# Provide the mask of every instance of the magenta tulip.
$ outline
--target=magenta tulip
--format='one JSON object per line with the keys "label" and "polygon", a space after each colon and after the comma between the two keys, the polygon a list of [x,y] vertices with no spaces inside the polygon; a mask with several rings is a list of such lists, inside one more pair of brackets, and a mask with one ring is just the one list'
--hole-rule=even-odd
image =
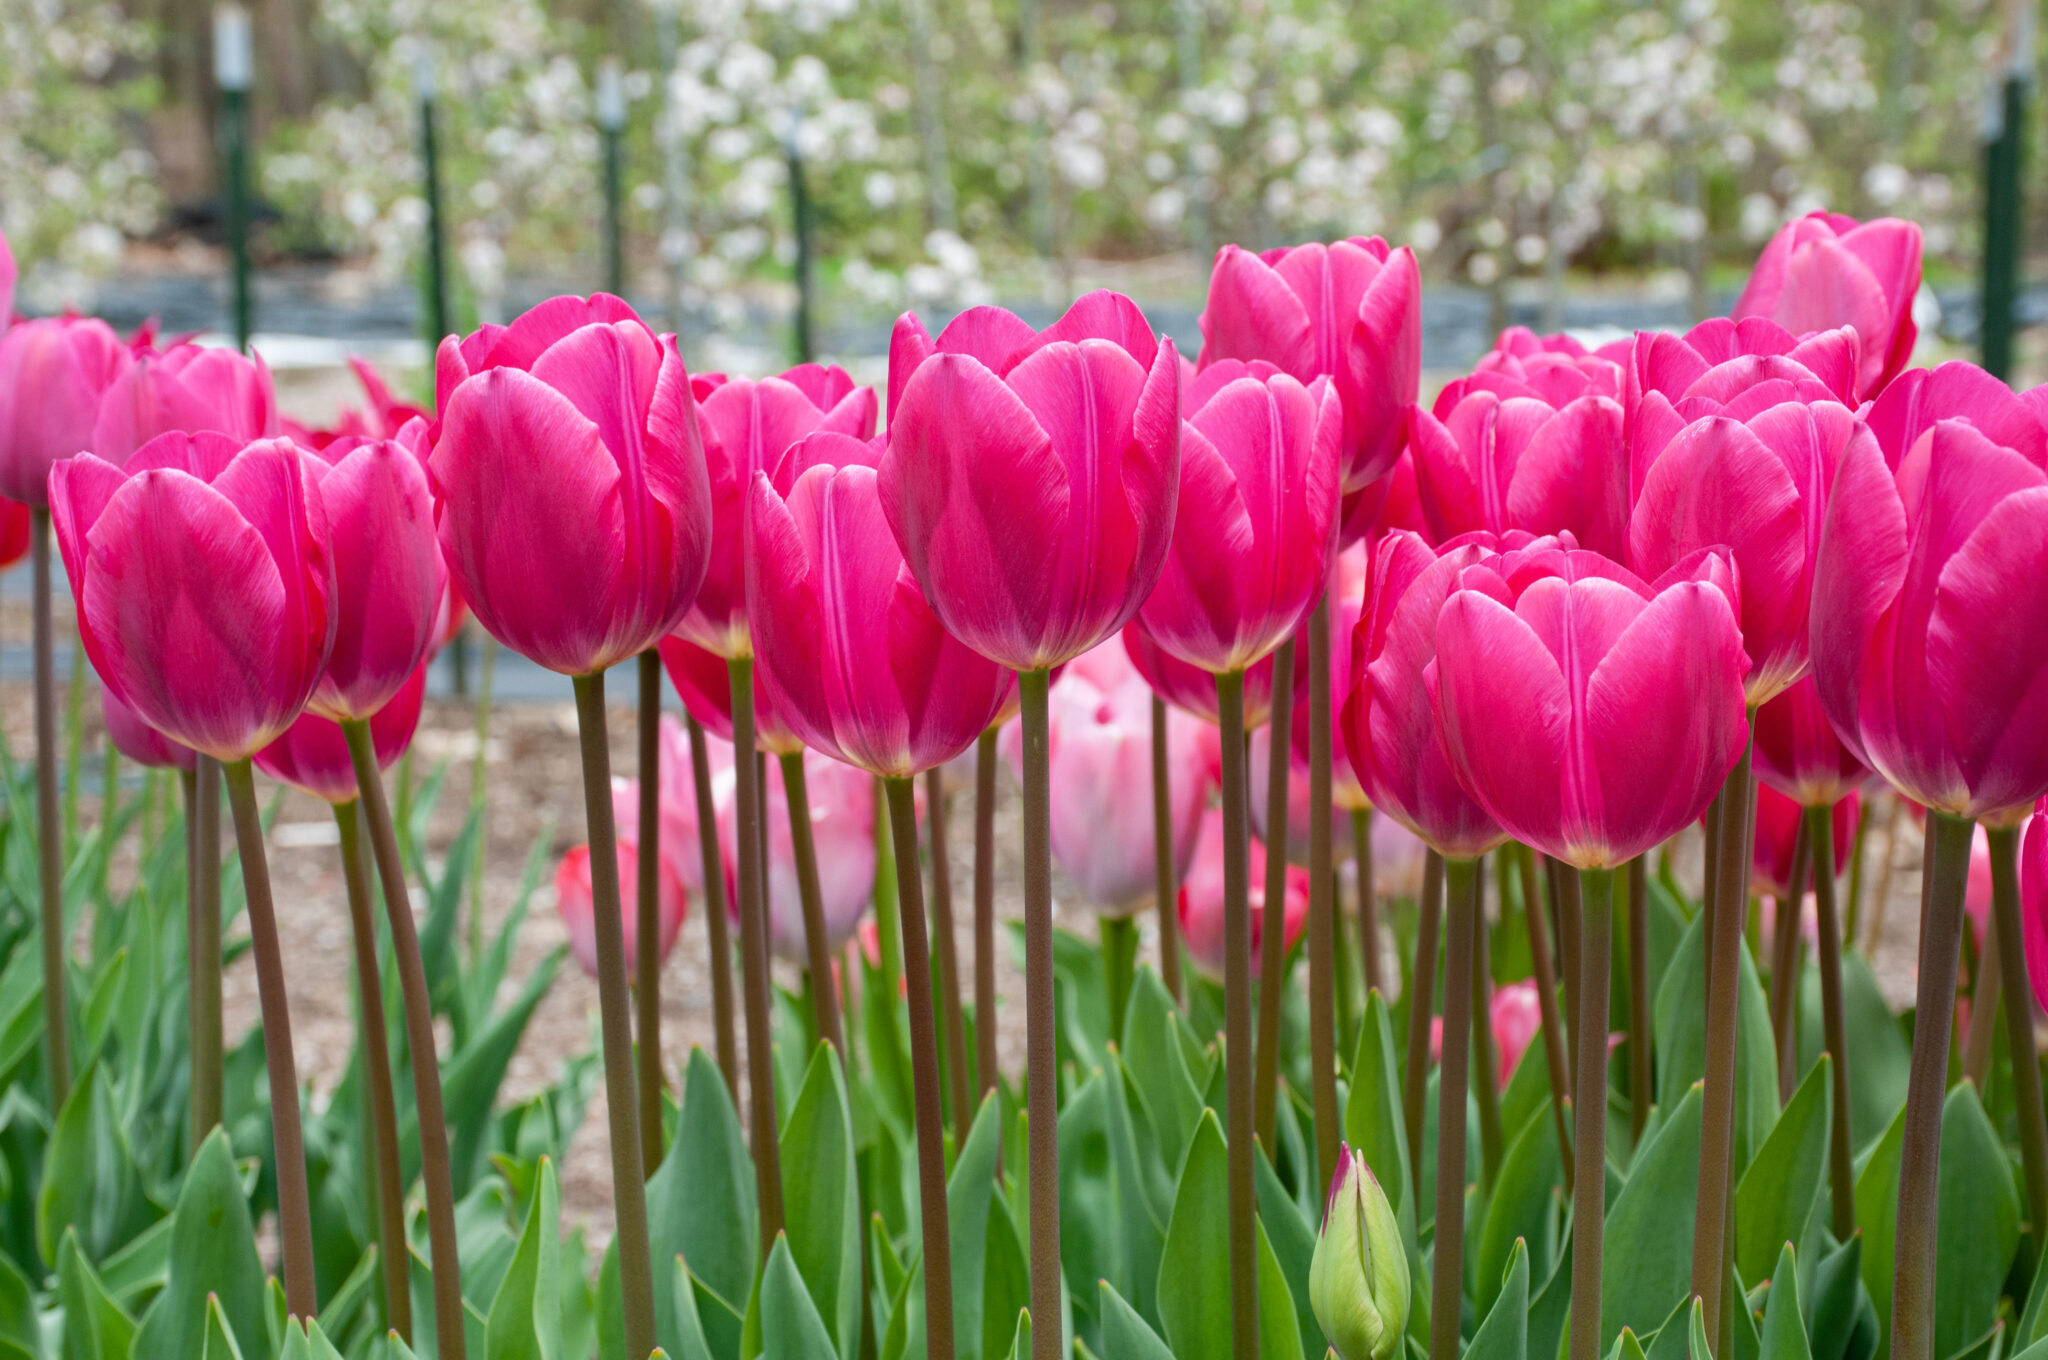
{"label": "magenta tulip", "polygon": [[[1126,625],[1121,639],[1134,668],[1166,703],[1215,727],[1220,723],[1214,675],[1170,654],[1152,638],[1141,617]],[[1273,658],[1270,654],[1246,670],[1244,685],[1244,721],[1248,731],[1266,724],[1271,714]]]}
{"label": "magenta tulip", "polygon": [[2019,453],[2035,466],[2048,467],[2048,387],[2017,394],[2002,381],[1973,363],[1952,360],[1933,368],[1909,370],[1890,383],[1871,405],[1864,417],[1884,454],[1887,466],[1896,470],[1914,444],[1940,419],[1963,419],[1976,427],[1995,443]]}
{"label": "magenta tulip", "polygon": [[1435,622],[1435,657],[1422,674],[1451,766],[1476,801],[1509,835],[1581,869],[1618,867],[1671,837],[1702,814],[1747,746],[1742,639],[1731,602],[1732,572],[1725,557],[1704,552],[1654,587],[1596,554],[1540,543],[1463,567]]}
{"label": "magenta tulip", "polygon": [[1535,361],[1539,363],[1558,358],[1576,365],[1589,357],[1604,360],[1625,370],[1634,343],[1632,336],[1624,336],[1591,348],[1568,333],[1539,334],[1527,327],[1518,325],[1506,328],[1497,336],[1494,348],[1479,360],[1476,369],[1482,369],[1512,361]]}
{"label": "magenta tulip", "polygon": [[166,432],[214,432],[230,436],[238,446],[281,433],[271,375],[259,354],[246,356],[235,350],[178,342],[161,352],[141,349],[105,392],[94,421],[89,447],[101,459],[120,465],[145,444]]}
{"label": "magenta tulip", "polygon": [[1412,451],[1404,448],[1389,473],[1357,491],[1346,493],[1342,505],[1341,546],[1347,548],[1361,542],[1372,544],[1394,529],[1407,529],[1428,536],[1428,527],[1421,508]]}
{"label": "magenta tulip", "polygon": [[[255,766],[275,778],[335,805],[353,801],[360,793],[344,733],[339,724],[308,709],[277,739],[254,754]],[[395,695],[367,719],[379,770],[389,769],[410,746],[421,715],[426,683],[426,665],[422,663],[402,682]]]}
{"label": "magenta tulip", "polygon": [[[572,951],[588,976],[598,977],[595,910],[589,844],[571,847],[558,865],[555,877],[557,911],[569,935]],[[688,911],[688,896],[679,873],[665,853],[657,874],[658,942],[659,958],[665,962],[676,941]],[[618,829],[616,855],[620,882],[637,882],[638,851],[636,810],[639,796],[637,781],[624,780],[615,784],[613,792],[614,814]],[[637,977],[637,912],[623,912],[622,919],[627,977]]]}
{"label": "magenta tulip", "polygon": [[[804,753],[805,787],[820,885],[826,952],[836,957],[842,952],[871,905],[878,859],[875,826],[875,785],[871,774],[814,751]],[[797,863],[781,763],[772,760],[767,766],[767,865],[768,942],[778,956],[802,968],[809,964]],[[726,867],[725,904],[730,916],[738,917],[737,885],[732,870],[737,852],[737,810],[732,796],[733,784],[729,777],[719,780],[718,827]],[[729,764],[731,747],[713,745],[715,770],[720,755]]]}
{"label": "magenta tulip", "polygon": [[32,521],[32,508],[24,503],[0,496],[0,571],[19,562],[29,552]]}
{"label": "magenta tulip", "polygon": [[[902,383],[879,478],[879,501],[918,586],[948,633],[984,656],[1020,671],[1044,670],[1085,652],[1130,622],[1158,580],[1171,541],[1180,482],[1179,360],[1171,340],[1157,341],[1135,304],[1117,295],[1097,292],[1079,300],[1062,319],[999,361],[947,348],[958,319]],[[903,333],[915,320],[900,324],[891,354],[916,352]],[[984,310],[976,331],[993,330]]]}
{"label": "magenta tulip", "polygon": [[856,386],[842,368],[806,364],[758,382],[737,377],[697,389],[713,509],[713,549],[702,589],[680,628],[681,636],[723,658],[751,655],[745,593],[745,509],[754,471],[774,474],[785,451],[806,436],[821,430],[864,440],[872,434],[877,414],[874,389]]}
{"label": "magenta tulip", "polygon": [[0,494],[40,509],[49,505],[48,476],[52,463],[91,449],[102,398],[134,362],[132,351],[106,323],[95,318],[66,316],[33,320],[0,331]]}
{"label": "magenta tulip", "polygon": [[807,745],[886,778],[906,778],[951,759],[972,744],[1010,698],[1014,677],[949,633],[910,577],[883,508],[881,485],[887,474],[865,466],[836,467],[820,463],[803,470],[784,496],[763,472],[756,472],[750,513],[754,555],[748,577],[748,611],[754,630],[758,672],[766,674],[785,718]]}
{"label": "magenta tulip", "polygon": [[1265,361],[1305,383],[1323,375],[1332,379],[1343,407],[1344,432],[1340,472],[1343,489],[1352,492],[1384,475],[1400,452],[1405,435],[1403,413],[1418,397],[1421,351],[1420,272],[1411,249],[1394,249],[1375,236],[1281,248],[1254,254],[1231,244],[1217,252],[1207,302],[1199,322],[1204,339],[1200,362],[1204,369],[1222,360]]}
{"label": "magenta tulip", "polygon": [[283,733],[303,710],[325,669],[336,631],[334,570],[322,497],[303,453],[288,440],[261,440],[244,446],[223,435],[170,433],[137,450],[124,471],[88,453],[53,466],[51,481],[53,519],[88,655],[103,681],[148,724],[204,754],[229,762],[245,759]]}
{"label": "magenta tulip", "polygon": [[1148,633],[1166,652],[1216,675],[1245,670],[1291,637],[1321,597],[1333,567],[1338,519],[1337,461],[1342,412],[1335,388],[1323,377],[1306,386],[1266,364],[1229,360],[1209,366],[1185,394],[1179,501],[1167,563],[1139,613]]}
{"label": "magenta tulip", "polygon": [[[677,633],[662,639],[658,646],[663,665],[685,708],[706,731],[729,744],[733,739],[733,717],[731,709],[730,670],[725,659]],[[784,713],[784,704],[775,688],[773,679],[757,667],[754,676],[753,693],[756,749],[776,756],[802,750],[805,744]]]}
{"label": "magenta tulip", "polygon": [[[1224,932],[1224,830],[1220,809],[1212,807],[1206,811],[1197,835],[1195,859],[1179,888],[1178,915],[1182,938],[1194,963],[1209,977],[1221,980],[1224,971],[1226,944]],[[1265,914],[1266,848],[1257,839],[1249,842],[1248,884],[1252,957],[1259,956]],[[1286,889],[1283,910],[1286,948],[1293,948],[1306,924],[1309,886],[1307,871],[1289,864],[1285,872]]]}
{"label": "magenta tulip", "polygon": [[1918,334],[1911,310],[1921,284],[1922,232],[1918,224],[1890,217],[1863,222],[1841,214],[1814,212],[1785,224],[1764,248],[1732,313],[1735,318],[1767,317],[1795,335],[1852,325],[1859,337],[1858,394],[1865,398],[1875,395],[1907,365]]}
{"label": "magenta tulip", "polygon": [[2006,818],[2020,813],[2048,790],[2048,637],[2013,621],[2048,618],[2048,470],[1964,420],[1942,419],[1916,438],[1894,472],[1873,440],[1852,443],[1836,477],[1816,564],[1811,627],[1818,693],[1833,727],[1861,760],[1916,802],[1958,818]]}
{"label": "magenta tulip", "polygon": [[[1795,847],[1806,805],[1766,784],[1758,785],[1756,819],[1752,851],[1754,873],[1759,887],[1781,902],[1789,895]],[[1831,807],[1833,872],[1838,878],[1846,867],[1856,825],[1861,815],[1861,797],[1853,789]],[[1801,894],[1810,889],[1811,879],[1801,887]]]}
{"label": "magenta tulip", "polygon": [[140,716],[117,697],[112,689],[103,684],[100,689],[103,719],[109,740],[120,754],[131,761],[148,768],[177,769],[190,773],[196,769],[196,754],[192,749],[171,740],[142,720]]}
{"label": "magenta tulip", "polygon": [[1847,746],[1843,744],[1826,717],[1815,682],[1810,674],[1756,710],[1753,728],[1753,763],[1758,781],[1806,807],[1835,805],[1868,780],[1869,772]]}
{"label": "magenta tulip", "polygon": [[436,363],[443,421],[430,458],[443,554],[464,598],[485,628],[507,646],[553,671],[589,675],[648,648],[679,625],[704,577],[712,541],[711,497],[695,402],[673,336],[658,337],[619,300],[600,295],[544,302],[511,325],[443,341]]}

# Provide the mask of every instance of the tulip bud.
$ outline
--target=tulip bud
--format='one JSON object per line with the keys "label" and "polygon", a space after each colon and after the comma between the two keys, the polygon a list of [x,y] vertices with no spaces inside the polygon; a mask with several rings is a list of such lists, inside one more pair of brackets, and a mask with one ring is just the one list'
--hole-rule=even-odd
{"label": "tulip bud", "polygon": [[1408,1263],[1393,1208],[1365,1162],[1343,1145],[1327,1203],[1324,1221],[1311,1264],[1309,1287],[1311,1306],[1324,1333],[1341,1360],[1386,1360],[1397,1352],[1407,1320],[1411,1289]]}

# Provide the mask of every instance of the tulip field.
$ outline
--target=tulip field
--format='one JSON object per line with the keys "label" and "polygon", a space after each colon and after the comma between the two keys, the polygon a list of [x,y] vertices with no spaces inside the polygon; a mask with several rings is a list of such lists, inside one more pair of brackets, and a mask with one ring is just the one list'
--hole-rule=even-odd
{"label": "tulip field", "polygon": [[[1729,316],[1597,344],[1510,328],[1469,372],[1424,392],[1418,258],[1375,236],[1216,255],[1191,353],[1118,292],[1086,292],[1042,329],[996,305],[895,323],[877,387],[817,362],[774,373],[702,373],[617,295],[562,296],[440,344],[416,406],[363,365],[366,404],[317,429],[287,415],[262,357],[70,314],[21,318],[0,239],[0,557],[29,560],[35,704],[0,761],[0,1360],[642,1360],[2048,1360],[2048,1149],[2038,1022],[2048,991],[2048,397],[1916,346],[1923,235],[1913,222],[1811,213],[1771,236]],[[483,811],[534,781],[488,766],[490,691],[475,701],[473,760],[417,749],[433,658],[465,631],[562,678],[563,724],[541,728],[581,821],[507,858]],[[348,968],[318,950],[276,854],[284,799],[323,808],[318,845],[346,887]],[[1895,1010],[1870,965],[1901,842],[1921,849],[1912,1006]],[[589,1047],[512,1079],[531,1023],[566,967],[596,994]],[[293,1001],[346,996],[349,1055],[331,1070],[301,1068]],[[564,1165],[576,1140],[600,1148],[610,1221],[589,1234],[564,1211]],[[80,704],[100,704],[104,781],[80,811]],[[662,1044],[663,1002],[708,997],[705,1045]],[[253,976],[259,1024],[230,1021],[230,980]],[[55,658],[73,648],[96,680],[59,686]],[[568,947],[532,948],[551,905]],[[485,879],[518,888],[486,915]]]}

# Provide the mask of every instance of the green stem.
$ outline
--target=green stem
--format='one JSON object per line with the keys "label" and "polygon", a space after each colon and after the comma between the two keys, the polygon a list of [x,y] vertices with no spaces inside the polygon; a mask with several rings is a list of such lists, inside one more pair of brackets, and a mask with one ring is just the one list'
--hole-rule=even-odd
{"label": "green stem", "polygon": [[[1573,1190],[1575,1171],[1567,1112],[1571,1088],[1564,1030],[1559,1015],[1556,978],[1547,923],[1537,886],[1533,852],[1525,844],[1511,843],[1502,850],[1514,860],[1523,900],[1525,931],[1531,954],[1539,1006],[1540,1030],[1552,1095],[1551,1110],[1568,1195]],[[1566,968],[1575,965],[1576,959],[1565,959]]]}
{"label": "green stem", "polygon": [[1404,1124],[1411,1161],[1419,1166],[1427,1079],[1430,1067],[1430,1029],[1434,1008],[1433,997],[1444,896],[1445,862],[1434,849],[1426,851],[1416,948],[1408,998],[1406,1058],[1403,1067],[1403,1096]]}
{"label": "green stem", "polygon": [[1062,1360],[1061,1327],[1050,1321],[1061,1316],[1062,1282],[1057,1111],[1057,1048],[1051,907],[1050,846],[1048,670],[1019,672],[1023,758],[1027,1065],[1027,1127],[1031,1314],[1049,1322],[1033,1331],[1033,1360]]}
{"label": "green stem", "polygon": [[1462,1302],[1468,1080],[1477,1080],[1468,1067],[1473,1033],[1473,989],[1479,891],[1476,860],[1454,858],[1445,862],[1446,893],[1445,972],[1436,1153],[1434,1254],[1429,1355],[1454,1360],[1459,1350]]}
{"label": "green stem", "polygon": [[703,907],[709,948],[717,1058],[729,1092],[736,1093],[739,1088],[739,1069],[723,866],[705,737],[702,726],[693,715],[687,718],[703,883]]}
{"label": "green stem", "polygon": [[1274,683],[1268,729],[1268,776],[1266,793],[1265,868],[1260,944],[1255,1083],[1255,1120],[1261,1145],[1275,1148],[1281,1007],[1285,984],[1287,943],[1285,925],[1289,787],[1291,772],[1291,718],[1294,642],[1290,639],[1273,653]]}
{"label": "green stem", "polygon": [[[2000,961],[2006,996],[2007,1034],[2014,1074],[2014,1094],[2026,1180],[2029,1225],[2038,1246],[2048,1241],[2048,1121],[2044,1121],[2040,1066],[2023,947],[2004,948]],[[1998,937],[2016,942],[2022,939],[2017,861],[2019,833],[2017,827],[1993,827],[1988,830],[1993,886],[1993,907]]]}
{"label": "green stem", "polygon": [[[734,738],[737,883],[751,1119],[751,1145],[755,1162],[760,1248],[764,1258],[785,1223],[773,1070],[773,1042],[770,977],[760,849],[763,831],[757,775],[752,656],[728,659]],[[601,733],[602,705],[595,710],[595,724]],[[645,1354],[645,1348],[635,1346],[635,1354]]]}
{"label": "green stem", "polygon": [[[110,737],[102,737],[102,787],[101,822],[103,837],[98,849],[96,873],[96,898],[102,902],[108,899],[111,864],[115,848],[113,837],[120,809],[119,782],[120,757]],[[148,848],[146,840],[138,853],[146,853]]]}
{"label": "green stem", "polygon": [[1874,957],[1883,935],[1884,920],[1897,859],[1897,842],[1904,799],[1895,793],[1889,800],[1884,841],[1884,852],[1875,892],[1872,898],[1865,940],[1864,953],[1866,957]]}
{"label": "green stem", "polygon": [[658,651],[650,647],[638,656],[637,770],[638,782],[636,877],[636,948],[634,962],[634,999],[636,1007],[636,1070],[641,1149],[645,1175],[651,1178],[663,1158],[663,1143],[660,1014],[660,817],[659,728],[662,672]]}
{"label": "green stem", "polygon": [[977,739],[974,860],[975,996],[978,1092],[984,1096],[995,1088],[997,1076],[997,1010],[995,964],[994,869],[994,811],[996,792],[997,729],[992,726]]}
{"label": "green stem", "polygon": [[[342,722],[381,885],[394,962],[398,970],[420,1138],[421,1174],[426,1201],[435,1303],[436,1342],[441,1360],[461,1360],[464,1355],[463,1305],[451,1167],[431,998],[397,839],[367,720]],[[607,843],[606,858],[592,854],[593,885],[609,880],[613,888],[611,928],[618,930],[616,851]],[[603,783],[607,831],[610,808],[608,773]],[[614,1139],[619,1108],[632,1117],[629,1105],[614,1108]],[[618,1212],[623,1233],[629,1209],[623,1208]],[[604,935],[602,909],[598,910],[600,942]]]}
{"label": "green stem", "polygon": [[37,821],[45,1064],[53,1111],[62,1108],[68,1096],[71,1075],[69,1032],[67,1015],[66,932],[62,895],[62,827],[59,808],[52,604],[52,544],[50,511],[45,507],[32,508],[34,689],[36,744]]}
{"label": "green stem", "polygon": [[966,1047],[951,880],[945,785],[942,768],[936,766],[927,771],[927,813],[933,883],[932,902],[932,927],[935,937],[948,1090],[951,1101],[955,1134],[963,1133],[972,1117],[973,1102],[969,1096]]}
{"label": "green stem", "polygon": [[1571,1317],[1588,1320],[1592,1325],[1572,1328],[1571,1360],[1599,1360],[1602,1310],[1602,1262],[1604,1231],[1605,1141],[1608,1041],[1605,1025],[1594,1019],[1608,1014],[1611,941],[1613,873],[1600,869],[1573,874],[1581,882],[1583,919],[1578,962],[1583,1023],[1577,1033],[1575,1170]]}
{"label": "green stem", "polygon": [[1165,702],[1155,694],[1151,702],[1151,761],[1156,909],[1158,914],[1162,979],[1176,1003],[1182,999],[1181,961],[1177,912],[1177,881],[1170,797],[1171,783],[1168,743],[1168,716]]}
{"label": "green stem", "polygon": [[81,635],[74,634],[71,647],[70,670],[67,685],[64,753],[63,803],[64,846],[67,855],[76,849],[79,835],[79,802],[83,740],[83,712],[87,666]]}
{"label": "green stem", "polygon": [[1856,1229],[1849,1070],[1841,979],[1842,942],[1849,932],[1837,921],[1831,809],[1823,805],[1805,810],[1813,861],[1824,1041],[1832,1069],[1833,1104],[1830,1133],[1831,1225],[1838,1241],[1847,1242]]}
{"label": "green stem", "polygon": [[1912,1057],[1900,1160],[1894,1260],[1891,1339],[1893,1360],[1932,1360],[1936,1271],[1936,1208],[1943,1112],[1965,894],[1974,822],[1931,810],[1928,821],[1931,860],[1923,879],[1923,914]]}
{"label": "green stem", "polygon": [[192,1011],[192,1115],[198,1141],[223,1118],[224,1068],[222,915],[221,910],[221,809],[223,774],[221,763],[201,754],[195,760],[196,819],[188,807],[196,869],[190,876],[197,890],[188,898],[188,979]]}
{"label": "green stem", "polygon": [[1577,876],[1570,868],[1545,855],[1544,865],[1555,915],[1555,924],[1564,983],[1566,1040],[1575,1053],[1579,1030],[1581,982],[1577,962],[1580,957],[1581,887]]}
{"label": "green stem", "polygon": [[1986,1094],[2002,997],[2001,958],[2004,948],[2003,933],[1995,911],[1988,914],[1982,948],[1973,971],[1969,1022],[1963,1038],[1963,1076],[1982,1094]]}
{"label": "green stem", "polygon": [[[1859,809],[1853,834],[1849,857],[1849,880],[1847,902],[1842,924],[1842,939],[1852,943],[1856,937],[1862,900],[1865,874],[1865,851],[1870,820],[1868,814],[1869,808],[1867,802]],[[1830,821],[1830,838],[1832,838],[1832,825]]]}
{"label": "green stem", "polygon": [[487,755],[494,690],[494,676],[498,647],[497,641],[486,634],[482,643],[480,683],[476,699],[473,730],[474,746],[471,768],[470,805],[478,819],[478,831],[474,841],[470,871],[470,901],[469,939],[472,967],[481,958],[484,947],[483,886],[488,834],[484,811],[487,801]]}
{"label": "green stem", "polygon": [[1138,945],[1138,932],[1134,918],[1104,913],[1098,916],[1100,951],[1103,960],[1111,1038],[1120,1043],[1128,1000],[1133,983]]}
{"label": "green stem", "polygon": [[363,1159],[374,1183],[378,1210],[377,1242],[385,1288],[387,1325],[409,1344],[413,1341],[404,1204],[405,1187],[401,1167],[375,923],[361,833],[359,801],[334,806],[349,908],[359,993],[359,1028],[366,1081],[371,1145]]}
{"label": "green stem", "polygon": [[1228,1165],[1228,1221],[1233,1356],[1240,1360],[1257,1360],[1259,1349],[1256,1282],[1254,1152],[1255,1133],[1252,1059],[1248,790],[1242,670],[1216,677],[1221,738],[1222,817],[1224,878],[1223,943],[1225,966],[1226,1133]]}
{"label": "green stem", "polygon": [[1651,1007],[1647,891],[1647,859],[1639,855],[1627,865],[1628,950],[1630,1033],[1631,1143],[1639,1146],[1655,1096],[1652,1064],[1654,1055]]}
{"label": "green stem", "polygon": [[313,1319],[317,1310],[310,1209],[295,1062],[283,963],[264,848],[264,832],[255,796],[251,763],[245,758],[223,766],[241,860],[253,959],[255,964],[270,1097],[280,1241],[288,1314],[303,1319]]}
{"label": "green stem", "polygon": [[1331,842],[1332,776],[1330,666],[1330,605],[1327,590],[1310,617],[1308,631],[1310,708],[1309,845],[1310,900],[1308,929],[1309,1033],[1318,1184],[1327,1186],[1334,1176],[1340,1143],[1337,1094],[1336,1019],[1337,982],[1333,966],[1339,955],[1333,849]]}
{"label": "green stem", "polygon": [[1484,1185],[1488,1192],[1496,1185],[1505,1151],[1497,1073],[1498,1062],[1491,1025],[1492,994],[1488,932],[1484,911],[1484,859],[1470,861],[1473,882],[1470,892],[1472,899],[1473,939],[1470,949],[1470,977],[1467,1000],[1470,1014],[1472,1059],[1469,1083],[1478,1109]]}
{"label": "green stem", "polygon": [[1810,839],[1804,819],[1797,830],[1787,892],[1775,906],[1772,945],[1772,972],[1768,1003],[1778,1061],[1779,1105],[1789,1100],[1796,1084],[1800,922],[1810,857]]}
{"label": "green stem", "polygon": [[798,878],[814,1019],[818,1035],[839,1053],[843,1064],[845,1055],[822,902],[803,754],[793,751],[779,756]]}
{"label": "green stem", "polygon": [[1367,807],[1353,810],[1351,814],[1360,938],[1360,947],[1364,984],[1368,992],[1380,990],[1384,995],[1374,855],[1371,826],[1373,810]]}

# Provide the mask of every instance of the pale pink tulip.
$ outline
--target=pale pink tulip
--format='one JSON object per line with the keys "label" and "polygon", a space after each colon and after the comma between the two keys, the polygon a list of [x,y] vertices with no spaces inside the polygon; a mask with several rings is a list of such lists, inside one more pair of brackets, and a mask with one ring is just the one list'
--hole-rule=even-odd
{"label": "pale pink tulip", "polygon": [[102,459],[120,465],[151,439],[168,432],[214,432],[230,436],[238,446],[281,433],[271,376],[261,356],[180,341],[159,353],[144,348],[105,391],[93,424],[89,448]]}
{"label": "pale pink tulip", "polygon": [[[558,865],[555,877],[557,911],[569,934],[572,950],[587,976],[598,977],[596,931],[589,845],[570,848]],[[613,787],[614,818],[617,829],[616,853],[619,882],[630,885],[638,882],[637,810],[639,793],[637,781],[617,780]],[[664,963],[675,943],[688,911],[688,896],[672,862],[665,853],[657,873],[658,951]],[[638,911],[626,910],[619,914],[624,938],[626,976],[636,980]]]}
{"label": "pale pink tulip", "polygon": [[[1206,812],[1196,839],[1197,849],[1192,866],[1182,881],[1177,905],[1181,935],[1193,962],[1207,977],[1221,979],[1225,963],[1223,833],[1221,809],[1212,807]],[[1248,875],[1252,957],[1258,957],[1265,912],[1266,849],[1260,841],[1249,841]],[[1306,870],[1290,864],[1285,871],[1285,946],[1290,949],[1299,941],[1308,911],[1309,882]]]}
{"label": "pale pink tulip", "polygon": [[0,495],[38,508],[49,506],[48,475],[51,464],[90,449],[103,397],[133,363],[132,352],[106,323],[95,318],[64,316],[27,321],[7,329],[0,322]]}

